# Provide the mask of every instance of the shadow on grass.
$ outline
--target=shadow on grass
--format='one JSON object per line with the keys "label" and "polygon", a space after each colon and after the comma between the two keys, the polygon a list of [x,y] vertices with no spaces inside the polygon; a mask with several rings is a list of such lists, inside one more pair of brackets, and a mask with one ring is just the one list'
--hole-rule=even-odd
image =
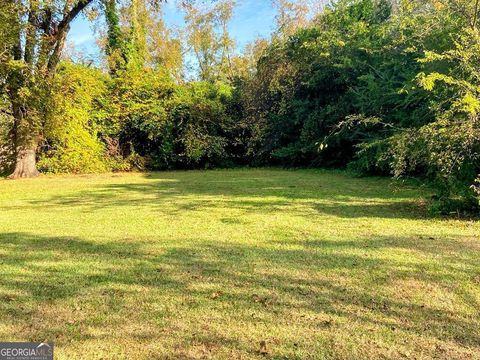
{"label": "shadow on grass", "polygon": [[[248,177],[248,173],[242,177],[237,174],[231,179],[219,172],[212,172],[202,178],[202,174],[184,172],[145,174],[146,181],[142,183],[112,184],[100,185],[90,190],[79,191],[72,195],[55,196],[45,200],[32,200],[29,205],[47,207],[83,207],[86,212],[111,207],[151,207],[160,213],[165,212],[169,214],[193,211],[206,211],[212,208],[222,207],[240,210],[245,212],[270,213],[284,210],[292,205],[301,205],[294,209],[289,209],[293,214],[310,216],[314,213],[343,218],[354,218],[363,217],[416,219],[428,216],[425,209],[419,205],[419,190],[405,187],[394,190],[388,186],[388,179],[366,179],[350,178],[344,175],[332,174],[327,176],[305,173],[295,176],[286,176],[276,172],[258,177]],[[9,210],[4,205],[2,209]]]}
{"label": "shadow on grass", "polygon": [[[178,315],[214,308],[221,317],[227,314],[239,322],[254,323],[251,312],[263,314],[263,321],[272,326],[284,326],[288,332],[288,321],[306,321],[296,317],[299,313],[322,314],[330,318],[328,325],[313,317],[306,328],[328,326],[327,331],[335,331],[349,323],[359,323],[366,332],[373,326],[447,343],[453,343],[460,347],[480,350],[480,305],[471,289],[480,278],[478,263],[480,250],[463,241],[439,242],[431,239],[381,238],[340,241],[304,241],[293,249],[272,242],[261,247],[223,242],[197,242],[188,239],[175,245],[159,245],[155,252],[150,245],[139,242],[116,242],[94,243],[84,239],[63,237],[42,237],[24,233],[0,234],[2,276],[1,287],[0,318],[17,330],[16,336],[33,340],[54,338],[58,341],[85,340],[91,335],[83,335],[83,327],[114,328],[127,322],[157,319],[155,332],[141,335],[141,341],[153,340],[157,334],[172,324]],[[398,296],[389,292],[401,282],[422,285],[422,291],[437,290],[455,299],[451,307],[445,307],[440,303],[422,303],[400,292],[411,291],[407,286],[398,290]],[[230,335],[209,333],[196,336],[188,326],[179,336],[195,338],[197,342],[255,353],[255,349],[247,348]],[[74,325],[59,324],[57,307],[86,307]],[[381,255],[405,250],[412,251],[412,257],[389,259]],[[175,310],[161,314],[153,310],[152,304],[160,305],[165,302]],[[41,326],[37,318],[43,314],[47,317]]]}

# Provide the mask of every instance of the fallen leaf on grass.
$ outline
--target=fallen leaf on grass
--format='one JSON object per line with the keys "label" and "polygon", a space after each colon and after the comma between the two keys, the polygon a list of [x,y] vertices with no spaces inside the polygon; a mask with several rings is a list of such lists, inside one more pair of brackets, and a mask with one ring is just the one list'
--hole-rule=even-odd
{"label": "fallen leaf on grass", "polygon": [[275,303],[276,299],[274,298],[265,297],[257,295],[258,294],[254,294],[253,293],[252,298],[255,303],[260,303],[265,306],[273,305]]}
{"label": "fallen leaf on grass", "polygon": [[215,292],[209,297],[213,300],[217,299],[222,296],[223,296],[223,292],[219,291],[220,292]]}
{"label": "fallen leaf on grass", "polygon": [[260,346],[259,353],[262,355],[267,355],[268,353],[267,345],[266,341],[262,340],[261,342],[260,340]]}

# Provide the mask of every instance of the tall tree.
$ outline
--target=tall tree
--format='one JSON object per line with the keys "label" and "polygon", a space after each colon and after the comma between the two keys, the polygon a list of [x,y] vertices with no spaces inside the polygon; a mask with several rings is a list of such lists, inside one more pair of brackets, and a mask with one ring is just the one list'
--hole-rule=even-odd
{"label": "tall tree", "polygon": [[107,28],[107,37],[105,47],[105,51],[107,56],[109,69],[112,76],[116,74],[118,70],[126,64],[127,60],[127,55],[124,35],[121,28],[119,15],[118,11],[117,0],[104,0],[104,11]]}
{"label": "tall tree", "polygon": [[234,41],[230,36],[228,30],[228,24],[232,16],[235,3],[233,0],[223,0],[212,7],[204,6],[194,6],[190,4],[184,7],[186,12],[185,18],[187,23],[187,42],[194,55],[199,68],[199,78],[204,81],[214,81],[220,79],[227,80],[231,71],[231,62],[234,46]]}
{"label": "tall tree", "polygon": [[[16,160],[15,168],[10,178],[31,177],[38,175],[36,164],[36,151],[41,138],[43,124],[45,116],[49,110],[50,92],[50,81],[54,75],[61,56],[72,21],[90,5],[100,0],[1,0],[0,15],[0,30],[3,45],[0,51],[0,64],[2,80],[11,106],[11,114],[14,118],[13,139],[15,144]],[[107,0],[107,8],[114,12],[115,0]],[[115,17],[109,19],[115,23]]]}
{"label": "tall tree", "polygon": [[1,61],[6,75],[4,79],[11,105],[11,113],[14,118],[14,125],[13,134],[16,152],[16,167],[10,178],[29,177],[38,175],[35,156],[41,133],[42,117],[47,109],[46,105],[49,100],[48,91],[48,81],[52,77],[59,62],[71,22],[94,1],[92,0],[64,1],[14,0],[3,0],[1,10],[3,17],[8,18],[7,22],[2,22],[2,34],[8,34],[1,55]]}
{"label": "tall tree", "polygon": [[146,0],[134,0],[126,4],[117,3],[117,0],[104,0],[104,6],[107,30],[104,46],[111,75],[115,76],[119,70],[135,67],[139,69],[146,67],[167,70],[175,79],[180,79],[182,74],[183,58],[183,46],[179,35],[167,27],[163,19],[163,13],[161,7]]}
{"label": "tall tree", "polygon": [[183,52],[184,48],[182,40],[182,33],[171,29],[166,25],[161,14],[154,16],[150,14],[147,34],[148,58],[147,65],[157,69],[162,69],[167,71],[171,76],[177,80],[181,80],[183,76]]}
{"label": "tall tree", "polygon": [[300,2],[291,0],[273,0],[272,3],[277,9],[276,24],[277,22],[276,36],[287,37],[295,33],[297,29],[305,27],[308,21],[308,16],[310,8],[308,3],[303,1]]}

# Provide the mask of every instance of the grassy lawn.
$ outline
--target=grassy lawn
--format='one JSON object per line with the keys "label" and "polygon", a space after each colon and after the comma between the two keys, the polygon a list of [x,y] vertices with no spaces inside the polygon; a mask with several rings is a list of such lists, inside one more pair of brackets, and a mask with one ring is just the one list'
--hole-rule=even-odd
{"label": "grassy lawn", "polygon": [[0,340],[5,341],[55,341],[57,359],[363,359],[367,358],[412,359],[480,359],[480,226],[478,222],[427,218],[423,205],[426,190],[393,184],[387,179],[358,179],[339,172],[308,170],[224,170],[43,178],[18,181],[0,180]]}

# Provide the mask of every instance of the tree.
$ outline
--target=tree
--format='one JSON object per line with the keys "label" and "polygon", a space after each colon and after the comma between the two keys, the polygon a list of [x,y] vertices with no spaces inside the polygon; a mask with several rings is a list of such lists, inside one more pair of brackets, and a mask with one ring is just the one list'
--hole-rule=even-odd
{"label": "tree", "polygon": [[[50,84],[59,62],[72,21],[90,5],[99,0],[65,0],[59,1],[49,0],[45,1],[33,0],[2,0],[2,5],[0,11],[0,30],[3,46],[0,52],[0,58],[2,82],[7,93],[11,107],[11,114],[14,118],[13,133],[13,140],[15,144],[16,160],[15,169],[10,178],[32,177],[38,175],[36,164],[36,151],[42,135],[42,125],[50,109],[49,103],[51,99],[50,90]],[[110,40],[119,40],[117,28],[110,27]],[[107,9],[114,15],[115,1],[107,0]],[[117,44],[109,43],[110,50]],[[117,22],[115,18],[110,17],[112,23]]]}
{"label": "tree", "polygon": [[110,72],[113,77],[117,76],[117,71],[135,67],[139,69],[146,67],[166,70],[177,80],[181,80],[183,63],[183,46],[180,35],[168,28],[163,19],[162,9],[156,4],[152,4],[144,0],[134,0],[126,4],[117,4],[117,0],[104,0],[104,7],[107,30],[104,46]]}
{"label": "tree", "polygon": [[8,21],[2,23],[2,34],[6,34],[5,44],[1,56],[2,67],[6,76],[4,78],[11,107],[11,112],[14,119],[13,135],[15,144],[16,158],[15,170],[10,178],[29,177],[38,175],[36,164],[36,150],[40,139],[43,117],[47,111],[49,98],[48,89],[48,83],[54,74],[60,58],[71,23],[94,0],[64,1],[45,1],[31,0],[27,1],[9,0],[4,0],[5,6],[0,10]]}
{"label": "tree", "polygon": [[305,2],[300,2],[289,0],[272,0],[273,4],[278,10],[276,18],[276,35],[285,38],[289,36],[294,34],[297,29],[306,27],[308,22],[307,18],[309,11],[309,5]]}
{"label": "tree", "polygon": [[155,17],[155,16],[150,15],[148,22],[147,42],[149,58],[148,56],[147,66],[150,66],[158,70],[162,69],[167,71],[170,75],[178,81],[182,80],[183,72],[183,53],[184,47],[182,41],[182,34],[168,28],[161,15]]}
{"label": "tree", "polygon": [[185,6],[187,27],[187,41],[196,59],[199,69],[199,78],[204,81],[227,80],[231,74],[232,64],[232,57],[234,46],[234,42],[229,35],[228,30],[228,24],[233,14],[233,10],[235,2],[231,0],[224,0],[211,7],[194,6],[191,4]]}
{"label": "tree", "polygon": [[125,43],[125,39],[121,29],[118,11],[117,2],[116,0],[104,0],[104,11],[107,28],[107,37],[105,47],[105,52],[107,56],[110,73],[113,76],[128,62]]}

